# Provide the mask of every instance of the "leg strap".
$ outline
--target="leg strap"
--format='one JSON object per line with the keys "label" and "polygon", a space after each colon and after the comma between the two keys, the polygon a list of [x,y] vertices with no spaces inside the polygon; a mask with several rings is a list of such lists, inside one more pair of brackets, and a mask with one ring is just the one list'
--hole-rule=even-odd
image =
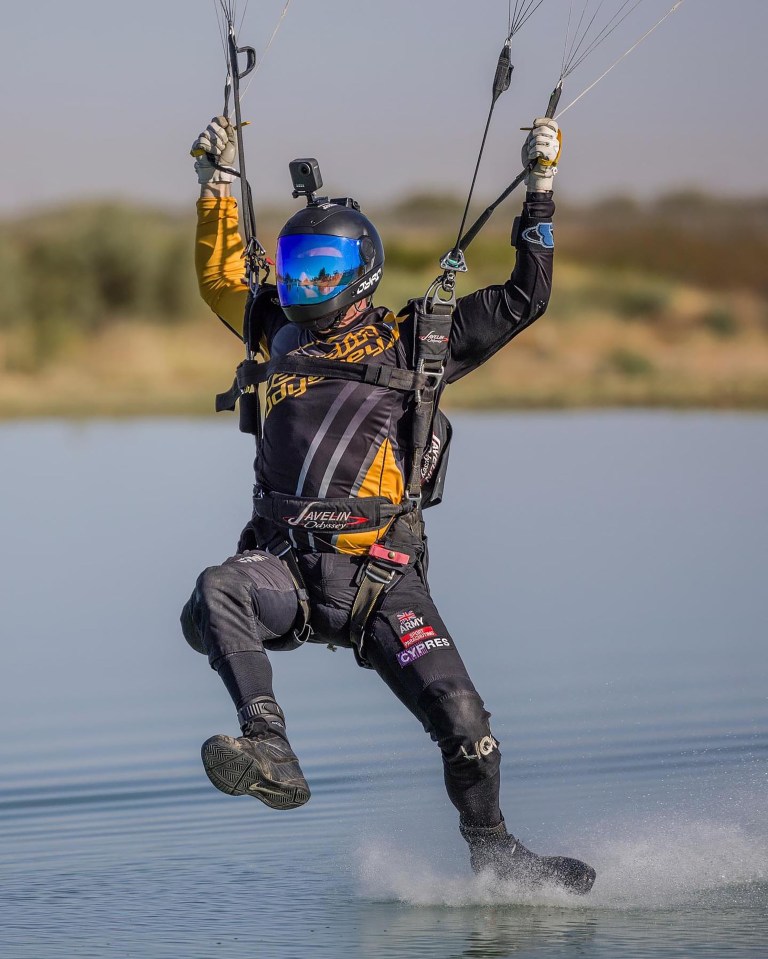
{"label": "leg strap", "polygon": [[383,595],[393,584],[395,579],[410,564],[410,556],[375,544],[371,548],[369,558],[361,568],[358,587],[350,614],[350,638],[355,656],[359,665],[365,668],[373,668],[364,655],[365,630],[370,617]]}
{"label": "leg strap", "polygon": [[297,642],[303,644],[312,636],[313,630],[310,621],[311,610],[309,600],[309,595],[298,563],[291,544],[286,539],[270,543],[267,551],[279,558],[285,563],[294,581],[299,604],[301,617],[294,628],[293,632]]}

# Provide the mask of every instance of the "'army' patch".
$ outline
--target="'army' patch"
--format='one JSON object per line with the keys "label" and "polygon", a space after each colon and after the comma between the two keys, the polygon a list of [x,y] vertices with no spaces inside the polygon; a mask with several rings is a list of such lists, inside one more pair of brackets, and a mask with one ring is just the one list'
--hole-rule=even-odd
{"label": "'army' patch", "polygon": [[388,616],[389,620],[405,649],[428,639],[433,639],[438,635],[433,627],[425,621],[425,617],[413,609],[407,609]]}

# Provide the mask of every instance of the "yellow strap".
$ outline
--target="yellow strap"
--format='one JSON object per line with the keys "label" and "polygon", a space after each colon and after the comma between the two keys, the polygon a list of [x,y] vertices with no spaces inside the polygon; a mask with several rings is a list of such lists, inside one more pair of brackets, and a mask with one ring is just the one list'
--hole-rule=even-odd
{"label": "yellow strap", "polygon": [[547,160],[539,157],[538,164],[543,167],[548,168],[557,164],[560,158],[562,151],[562,131],[558,129],[557,137],[558,139],[559,147],[557,155],[553,160]]}

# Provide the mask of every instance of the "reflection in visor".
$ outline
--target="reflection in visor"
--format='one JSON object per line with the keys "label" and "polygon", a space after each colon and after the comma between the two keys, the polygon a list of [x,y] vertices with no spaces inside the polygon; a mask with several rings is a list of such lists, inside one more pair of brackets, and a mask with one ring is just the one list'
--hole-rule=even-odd
{"label": "reflection in visor", "polygon": [[361,255],[359,240],[336,236],[295,234],[279,237],[277,248],[276,267],[278,295],[282,307],[323,302],[335,296],[365,273],[366,265]]}

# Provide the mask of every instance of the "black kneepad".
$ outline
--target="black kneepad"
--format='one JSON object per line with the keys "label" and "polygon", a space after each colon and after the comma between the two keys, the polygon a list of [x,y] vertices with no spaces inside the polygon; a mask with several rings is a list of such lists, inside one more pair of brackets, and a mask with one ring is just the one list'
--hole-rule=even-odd
{"label": "black kneepad", "polygon": [[484,707],[484,703],[474,688],[448,681],[438,681],[429,685],[422,695],[423,708],[429,721],[431,735],[437,742],[447,763],[452,765],[473,764],[480,776],[493,775],[498,769],[500,758],[498,743],[492,735],[489,724],[490,714]]}
{"label": "black kneepad", "polygon": [[184,606],[181,613],[180,620],[183,635],[190,646],[197,652],[205,655],[207,651],[204,646],[201,633],[196,624],[192,610],[194,602],[194,594]]}
{"label": "black kneepad", "polygon": [[[251,607],[250,584],[247,578],[226,564],[208,567],[199,575],[192,595],[182,611],[181,618],[182,630],[186,640],[193,649],[208,656],[212,666],[215,659],[232,651],[225,643],[222,649],[208,647],[212,645],[217,647],[218,629],[211,637],[210,622],[217,612],[239,610],[248,618],[252,618]],[[209,641],[204,640],[207,635]]]}

